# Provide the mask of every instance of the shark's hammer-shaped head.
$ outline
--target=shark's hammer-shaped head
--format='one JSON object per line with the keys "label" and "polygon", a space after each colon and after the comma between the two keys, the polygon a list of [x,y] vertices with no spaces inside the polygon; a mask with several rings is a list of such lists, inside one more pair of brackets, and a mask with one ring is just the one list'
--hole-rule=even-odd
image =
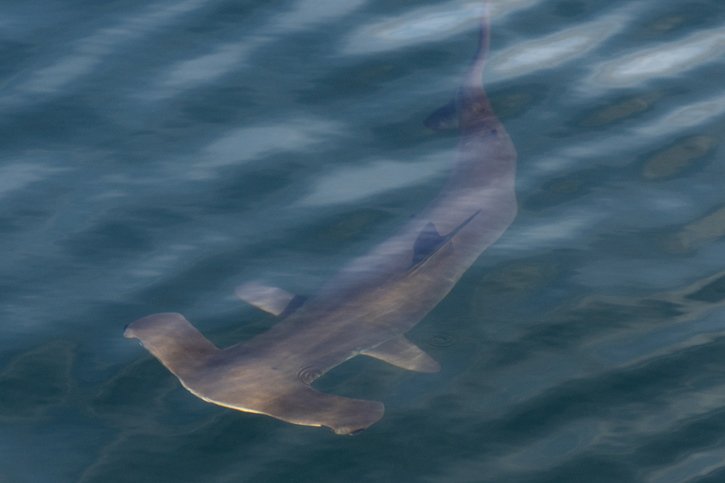
{"label": "shark's hammer-shaped head", "polygon": [[142,318],[130,324],[125,328],[124,337],[129,338],[135,338],[170,370],[179,377],[189,377],[194,369],[218,352],[218,348],[207,339],[187,320],[181,314],[173,313],[159,313]]}
{"label": "shark's hammer-shaped head", "polygon": [[338,434],[352,434],[365,429],[380,419],[385,411],[381,402],[352,399],[318,392],[298,376],[300,369],[294,366],[286,367],[279,362],[290,355],[283,352],[270,353],[239,352],[232,349],[220,350],[208,340],[186,319],[179,313],[161,313],[148,316],[129,324],[124,331],[124,337],[135,338],[175,375],[186,389],[208,402],[240,411],[268,415],[281,420],[300,425],[328,427]]}

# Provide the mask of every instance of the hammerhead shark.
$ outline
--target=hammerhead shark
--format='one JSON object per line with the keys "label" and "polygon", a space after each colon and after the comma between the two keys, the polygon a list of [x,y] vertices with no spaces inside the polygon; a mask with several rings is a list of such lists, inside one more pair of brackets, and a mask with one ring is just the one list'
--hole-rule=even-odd
{"label": "hammerhead shark", "polygon": [[488,15],[483,16],[478,50],[452,102],[435,112],[425,123],[433,129],[456,124],[460,134],[459,149],[450,177],[441,192],[421,213],[407,222],[397,233],[339,271],[313,298],[305,299],[277,288],[251,282],[238,288],[235,293],[245,301],[277,316],[281,320],[264,333],[224,349],[216,347],[179,313],[161,313],[147,316],[128,325],[123,335],[136,339],[179,379],[186,389],[206,402],[241,411],[264,414],[293,424],[328,427],[338,434],[352,434],[368,428],[382,417],[385,409],[381,402],[348,398],[320,392],[311,387],[313,381],[340,364],[358,355],[375,358],[407,370],[431,373],[441,369],[438,363],[404,335],[444,298],[481,253],[502,235],[516,217],[515,175],[516,153],[512,141],[493,111],[482,85],[484,65],[489,43]]}

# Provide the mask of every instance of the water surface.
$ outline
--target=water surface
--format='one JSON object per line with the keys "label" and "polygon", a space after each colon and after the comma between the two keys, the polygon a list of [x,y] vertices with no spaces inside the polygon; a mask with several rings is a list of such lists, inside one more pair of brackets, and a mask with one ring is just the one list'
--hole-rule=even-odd
{"label": "water surface", "polygon": [[369,430],[352,438],[208,405],[187,393],[157,361],[122,335],[124,325],[147,313],[181,311],[218,345],[232,344],[267,329],[275,320],[232,298],[234,286],[258,278],[297,293],[310,293],[343,263],[369,249],[423,207],[440,190],[455,151],[456,135],[427,132],[421,121],[450,98],[475,49],[478,1],[388,2],[370,0],[31,2],[5,1],[0,26],[0,137],[0,318],[0,482],[310,481],[531,482],[716,482],[725,479],[725,209],[723,175],[725,9],[718,0],[673,1],[523,0],[493,3],[492,50],[487,75],[489,95],[519,150],[519,216],[501,239],[480,258],[451,293],[409,336],[442,363],[439,375],[412,374],[364,357],[349,361],[318,381],[321,390],[385,402],[386,416]]}

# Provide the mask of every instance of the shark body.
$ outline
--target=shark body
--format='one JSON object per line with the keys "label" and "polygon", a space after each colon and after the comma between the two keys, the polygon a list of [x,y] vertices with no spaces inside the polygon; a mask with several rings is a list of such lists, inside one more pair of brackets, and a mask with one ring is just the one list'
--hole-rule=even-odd
{"label": "shark body", "polygon": [[459,279],[485,249],[499,238],[516,217],[517,205],[514,188],[516,152],[508,135],[494,113],[481,83],[489,38],[487,20],[483,22],[478,51],[452,102],[435,113],[427,123],[431,128],[448,121],[441,118],[451,114],[460,132],[458,155],[446,185],[429,206],[388,239],[341,270],[314,297],[304,302],[280,289],[253,284],[240,287],[236,293],[243,299],[282,318],[265,333],[222,350],[212,344],[180,314],[166,313],[147,316],[127,326],[124,336],[137,339],[177,377],[185,388],[203,400],[240,411],[265,414],[294,424],[329,427],[338,434],[356,433],[381,419],[385,408],[381,402],[353,399],[319,392],[310,386],[313,381],[334,367],[359,354],[373,357],[408,370],[431,373],[440,369],[438,363],[403,335],[413,327],[447,295]]}

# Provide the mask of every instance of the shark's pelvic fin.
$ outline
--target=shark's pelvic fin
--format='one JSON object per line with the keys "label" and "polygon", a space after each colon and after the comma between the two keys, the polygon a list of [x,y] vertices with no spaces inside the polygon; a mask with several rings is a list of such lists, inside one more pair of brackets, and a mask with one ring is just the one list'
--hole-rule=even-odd
{"label": "shark's pelvic fin", "polygon": [[267,286],[257,282],[249,282],[240,286],[235,289],[235,295],[240,299],[259,309],[276,316],[286,315],[304,303],[304,298],[290,293],[282,289],[275,287]]}
{"label": "shark's pelvic fin", "polygon": [[450,102],[437,109],[426,118],[423,125],[432,130],[437,131],[449,130],[458,128],[459,120],[458,111],[455,100],[451,100]]}
{"label": "shark's pelvic fin", "polygon": [[378,359],[401,368],[413,371],[422,372],[437,372],[441,369],[439,363],[417,346],[402,335],[381,344],[374,348],[363,351],[361,354]]}

